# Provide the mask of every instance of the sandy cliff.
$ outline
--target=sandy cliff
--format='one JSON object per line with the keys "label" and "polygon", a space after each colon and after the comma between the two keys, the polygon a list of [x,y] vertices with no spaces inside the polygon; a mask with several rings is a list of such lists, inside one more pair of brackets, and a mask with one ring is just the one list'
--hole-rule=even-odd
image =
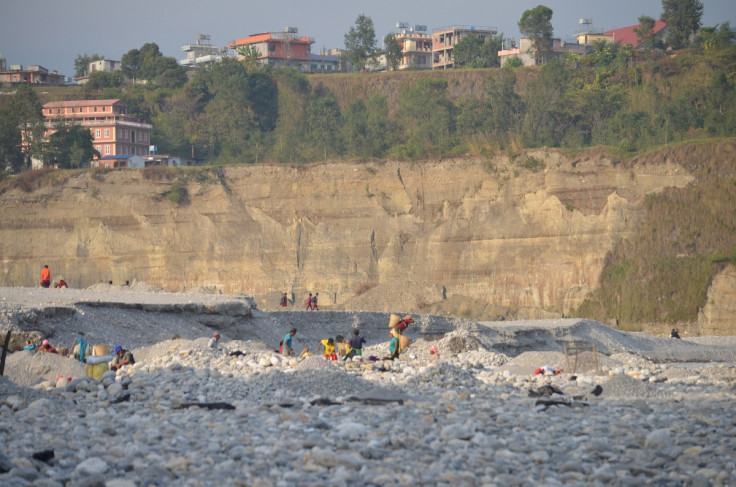
{"label": "sandy cliff", "polygon": [[[680,161],[622,163],[599,152],[570,157],[558,152],[540,150],[517,157],[450,161],[320,164],[302,167],[246,165],[194,171],[172,171],[169,177],[147,175],[141,170],[120,170],[102,173],[84,172],[62,175],[58,183],[28,193],[15,188],[0,193],[0,256],[2,260],[0,286],[36,286],[42,265],[50,265],[53,281],[62,276],[74,287],[136,279],[172,291],[211,286],[228,293],[261,297],[264,303],[276,303],[281,291],[300,303],[307,291],[319,291],[321,306],[349,309],[414,310],[453,299],[487,306],[488,320],[508,312],[519,318],[557,317],[578,303],[597,282],[607,250],[636,226],[643,196],[669,186],[685,186],[693,179]],[[165,198],[176,176],[183,181],[188,196],[179,205]]]}

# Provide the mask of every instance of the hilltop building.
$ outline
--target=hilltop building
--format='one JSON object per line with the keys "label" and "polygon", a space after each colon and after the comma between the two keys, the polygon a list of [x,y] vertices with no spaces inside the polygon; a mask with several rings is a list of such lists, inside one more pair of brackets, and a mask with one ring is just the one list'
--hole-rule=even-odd
{"label": "hilltop building", "polygon": [[496,27],[456,26],[438,28],[432,32],[432,69],[450,69],[454,67],[453,59],[452,55],[453,47],[468,35],[474,35],[484,40],[498,33]]}
{"label": "hilltop building", "polygon": [[123,70],[121,61],[111,60],[102,60],[90,61],[85,76],[75,77],[74,81],[81,85],[85,84],[88,80],[91,73],[96,72],[115,72]]}
{"label": "hilltop building", "polygon": [[310,72],[311,68],[311,46],[315,41],[310,37],[299,37],[297,27],[288,27],[280,32],[275,32],[255,34],[245,38],[238,39],[229,44],[227,48],[236,49],[242,46],[254,46],[258,53],[258,64],[276,67],[291,66],[299,68],[303,72]]}
{"label": "hilltop building", "polygon": [[0,72],[0,82],[7,83],[27,83],[38,84],[61,85],[65,84],[66,77],[60,74],[55,70],[50,72],[45,68],[39,65],[31,65],[24,69],[22,65],[10,65],[8,69],[4,69],[4,64]]}
{"label": "hilltop building", "polygon": [[210,43],[210,35],[206,34],[198,34],[195,44],[186,44],[181,47],[182,51],[186,52],[186,58],[179,61],[179,64],[185,67],[196,67],[207,64],[211,64],[217,61],[227,54],[227,48],[222,48],[215,46]]}
{"label": "hilltop building", "polygon": [[[620,28],[607,31],[604,34],[611,36],[613,42],[618,42],[622,45],[630,45],[635,49],[643,48],[644,42],[643,38],[640,40],[634,30],[640,26],[638,24]],[[653,37],[657,40],[664,40],[666,35],[667,25],[663,22],[656,19],[653,30]]]}
{"label": "hilltop building", "polygon": [[[60,120],[79,124],[90,129],[93,137],[93,146],[100,154],[102,158],[106,156],[118,156],[125,155],[129,161],[131,156],[145,156],[149,154],[150,136],[153,126],[149,123],[127,114],[127,105],[120,99],[107,99],[105,100],[83,100],[50,102],[43,105],[43,114],[46,119],[46,137],[54,132],[55,121]],[[110,162],[115,165],[115,160]]]}
{"label": "hilltop building", "polygon": [[588,46],[575,43],[566,43],[559,38],[552,39],[552,47],[550,53],[545,58],[537,58],[536,50],[533,46],[532,40],[527,38],[520,38],[519,47],[503,50],[498,52],[499,60],[502,67],[511,57],[518,57],[524,66],[532,66],[536,64],[543,64],[551,59],[561,59],[568,53],[574,53],[582,56],[586,53]]}
{"label": "hilltop building", "polygon": [[412,29],[407,22],[400,22],[396,24],[396,39],[402,50],[402,56],[398,68],[399,70],[414,69],[432,69],[432,37],[427,33],[427,25],[415,25]]}

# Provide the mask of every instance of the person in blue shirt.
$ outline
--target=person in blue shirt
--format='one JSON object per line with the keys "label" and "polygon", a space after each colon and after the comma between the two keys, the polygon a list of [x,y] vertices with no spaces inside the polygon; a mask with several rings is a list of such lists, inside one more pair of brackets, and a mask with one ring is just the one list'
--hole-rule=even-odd
{"label": "person in blue shirt", "polygon": [[281,354],[288,356],[294,356],[293,345],[293,337],[297,332],[296,328],[292,328],[289,333],[287,333],[282,341],[281,346]]}

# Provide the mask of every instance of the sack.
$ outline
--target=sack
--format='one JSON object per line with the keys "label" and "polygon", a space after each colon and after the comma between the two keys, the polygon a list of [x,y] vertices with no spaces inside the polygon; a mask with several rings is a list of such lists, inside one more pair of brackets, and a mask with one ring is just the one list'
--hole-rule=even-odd
{"label": "sack", "polygon": [[395,314],[390,314],[389,328],[394,328],[401,321],[401,317]]}

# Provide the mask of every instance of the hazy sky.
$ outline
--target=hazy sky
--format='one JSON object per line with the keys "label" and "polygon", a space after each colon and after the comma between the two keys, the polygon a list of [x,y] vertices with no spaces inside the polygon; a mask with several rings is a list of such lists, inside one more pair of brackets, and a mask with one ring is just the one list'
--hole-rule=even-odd
{"label": "hazy sky", "polygon": [[[440,27],[454,25],[493,26],[506,37],[519,38],[518,21],[524,11],[542,3],[553,10],[554,36],[566,39],[575,34],[580,18],[592,18],[594,28],[605,30],[636,24],[640,14],[658,18],[661,12],[661,0],[454,0],[315,0],[311,2],[300,0],[116,0],[0,0],[0,56],[5,58],[8,64],[39,65],[67,76],[73,76],[75,57],[80,54],[99,54],[108,59],[120,60],[123,54],[148,42],[156,43],[164,55],[183,59],[182,45],[195,42],[198,34],[210,34],[212,44],[223,46],[236,39],[256,33],[279,31],[288,26],[297,26],[300,35],[314,38],[313,51],[344,46],[344,36],[360,13],[373,19],[379,45],[386,34],[395,30],[395,24],[400,21],[427,26],[429,31]],[[736,0],[703,0],[704,6],[703,25],[710,26],[727,21],[736,28]]]}

